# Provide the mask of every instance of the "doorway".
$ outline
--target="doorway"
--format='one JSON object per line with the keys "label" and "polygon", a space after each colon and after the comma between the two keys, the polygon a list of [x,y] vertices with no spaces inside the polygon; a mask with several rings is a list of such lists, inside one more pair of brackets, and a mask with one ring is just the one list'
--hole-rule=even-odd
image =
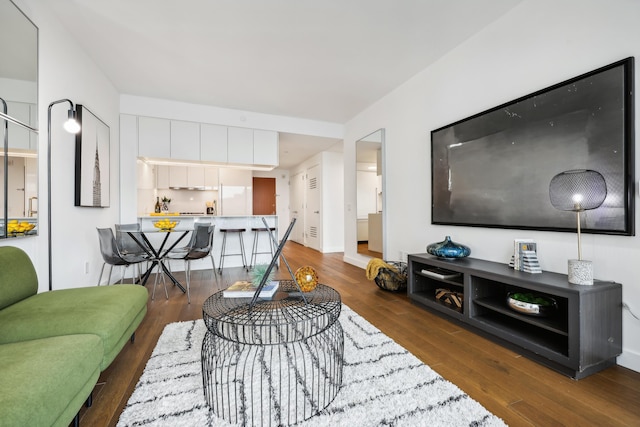
{"label": "doorway", "polygon": [[267,178],[253,177],[253,215],[276,215],[276,178]]}

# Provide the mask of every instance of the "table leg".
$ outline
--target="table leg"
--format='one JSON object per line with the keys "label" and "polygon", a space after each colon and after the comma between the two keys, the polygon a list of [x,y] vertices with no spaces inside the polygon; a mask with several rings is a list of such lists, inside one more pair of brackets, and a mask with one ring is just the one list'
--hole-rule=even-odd
{"label": "table leg", "polygon": [[[164,274],[166,274],[175,285],[185,294],[186,290],[172,274],[166,266],[163,261],[166,256],[189,232],[188,230],[182,233],[175,242],[172,243],[168,249],[164,250],[167,241],[170,233],[166,232],[165,236],[158,250],[155,249],[148,239],[144,232],[127,232],[138,245],[149,255],[151,264],[150,268],[145,272],[140,281],[141,285],[146,285],[148,279],[155,267],[162,268]],[[135,237],[135,233],[139,234],[144,242],[144,244]]]}

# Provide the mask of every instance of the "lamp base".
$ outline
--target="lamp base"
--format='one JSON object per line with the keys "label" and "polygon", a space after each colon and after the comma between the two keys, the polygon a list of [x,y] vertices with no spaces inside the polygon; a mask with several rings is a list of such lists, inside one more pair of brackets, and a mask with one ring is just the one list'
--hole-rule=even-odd
{"label": "lamp base", "polygon": [[593,285],[593,265],[591,261],[583,260],[570,259],[568,262],[568,279],[569,283],[581,285]]}

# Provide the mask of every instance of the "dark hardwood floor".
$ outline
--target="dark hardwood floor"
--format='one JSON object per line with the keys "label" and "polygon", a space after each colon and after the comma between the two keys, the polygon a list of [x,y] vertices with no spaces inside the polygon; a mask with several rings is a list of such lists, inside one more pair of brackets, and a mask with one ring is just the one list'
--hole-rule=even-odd
{"label": "dark hardwood floor", "polygon": [[[338,289],[344,303],[403,346],[444,377],[455,384],[511,426],[640,426],[640,374],[621,367],[613,367],[579,381],[568,378],[462,328],[411,303],[406,296],[381,290],[372,282],[366,280],[364,270],[342,262],[343,253],[323,254],[288,241],[284,253],[292,269],[311,264],[318,271],[321,282]],[[122,410],[132,392],[163,329],[168,323],[201,318],[201,307],[205,299],[217,290],[211,269],[192,272],[191,304],[187,304],[187,297],[172,285],[169,289],[169,300],[165,299],[164,292],[159,284],[155,300],[148,303],[148,313],[136,333],[135,343],[128,343],[112,364],[101,376],[93,395],[93,406],[81,412],[81,426],[115,426]],[[237,279],[246,278],[246,272],[238,268],[224,270],[220,285],[226,287]],[[289,278],[286,269],[281,267],[276,278]],[[184,273],[176,273],[179,280],[184,278]]]}

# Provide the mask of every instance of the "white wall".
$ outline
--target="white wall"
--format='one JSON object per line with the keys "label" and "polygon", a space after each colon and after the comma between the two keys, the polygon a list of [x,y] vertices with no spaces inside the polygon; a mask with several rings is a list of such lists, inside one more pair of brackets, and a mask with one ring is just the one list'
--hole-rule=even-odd
{"label": "white wall", "polygon": [[[96,227],[110,227],[118,220],[118,189],[119,109],[119,96],[112,84],[59,23],[50,10],[48,3],[35,0],[18,0],[17,4],[30,19],[39,27],[39,107],[38,111],[39,121],[39,236],[27,238],[0,240],[0,245],[10,245],[22,248],[29,254],[37,270],[40,291],[48,290],[47,221],[47,110],[50,103],[57,100],[67,98],[86,107],[110,127],[111,177],[110,208],[86,208],[74,207],[74,177],[75,137],[62,130],[62,124],[66,119],[68,103],[56,104],[52,110],[52,206],[53,238],[52,244],[53,289],[89,286],[95,285],[102,261],[99,249]],[[89,262],[89,273],[85,275],[85,265]]]}
{"label": "white wall", "polygon": [[323,220],[322,253],[344,252],[344,170],[343,153],[327,151],[322,153],[322,204]]}
{"label": "white wall", "polygon": [[[386,259],[399,259],[403,253],[424,253],[427,244],[442,240],[446,234],[472,248],[472,257],[507,263],[515,237],[532,237],[538,242],[540,262],[544,270],[567,273],[567,259],[576,256],[576,235],[571,233],[536,232],[430,225],[430,131],[543,88],[630,56],[640,57],[640,26],[637,21],[640,16],[640,2],[632,0],[596,1],[577,1],[527,0],[517,7],[357,116],[345,125],[345,204],[355,204],[355,174],[350,165],[355,165],[355,141],[377,128],[386,128],[385,156],[386,160]],[[636,314],[640,314],[640,286],[636,269],[640,255],[640,237],[583,235],[583,257],[594,261],[595,278],[617,281],[623,284],[623,299]],[[625,311],[623,317],[623,354],[618,359],[619,364],[640,372],[640,322]],[[345,242],[345,259],[353,263],[361,263],[356,253],[356,226],[355,211],[347,211]],[[640,64],[636,63],[636,88],[640,72]],[[635,164],[640,164],[640,150],[636,150]],[[640,224],[636,202],[636,228]],[[636,107],[636,124],[640,114]]]}
{"label": "white wall", "polygon": [[[300,163],[290,170],[291,176],[301,173],[307,174],[308,170],[319,165],[320,169],[321,194],[320,207],[322,214],[321,232],[319,236],[319,251],[323,253],[338,252],[344,252],[344,168],[343,153],[326,151],[317,154]],[[300,225],[307,229],[307,224],[297,224],[296,228]],[[305,193],[305,207],[308,204]],[[304,220],[302,214],[300,218]]]}

